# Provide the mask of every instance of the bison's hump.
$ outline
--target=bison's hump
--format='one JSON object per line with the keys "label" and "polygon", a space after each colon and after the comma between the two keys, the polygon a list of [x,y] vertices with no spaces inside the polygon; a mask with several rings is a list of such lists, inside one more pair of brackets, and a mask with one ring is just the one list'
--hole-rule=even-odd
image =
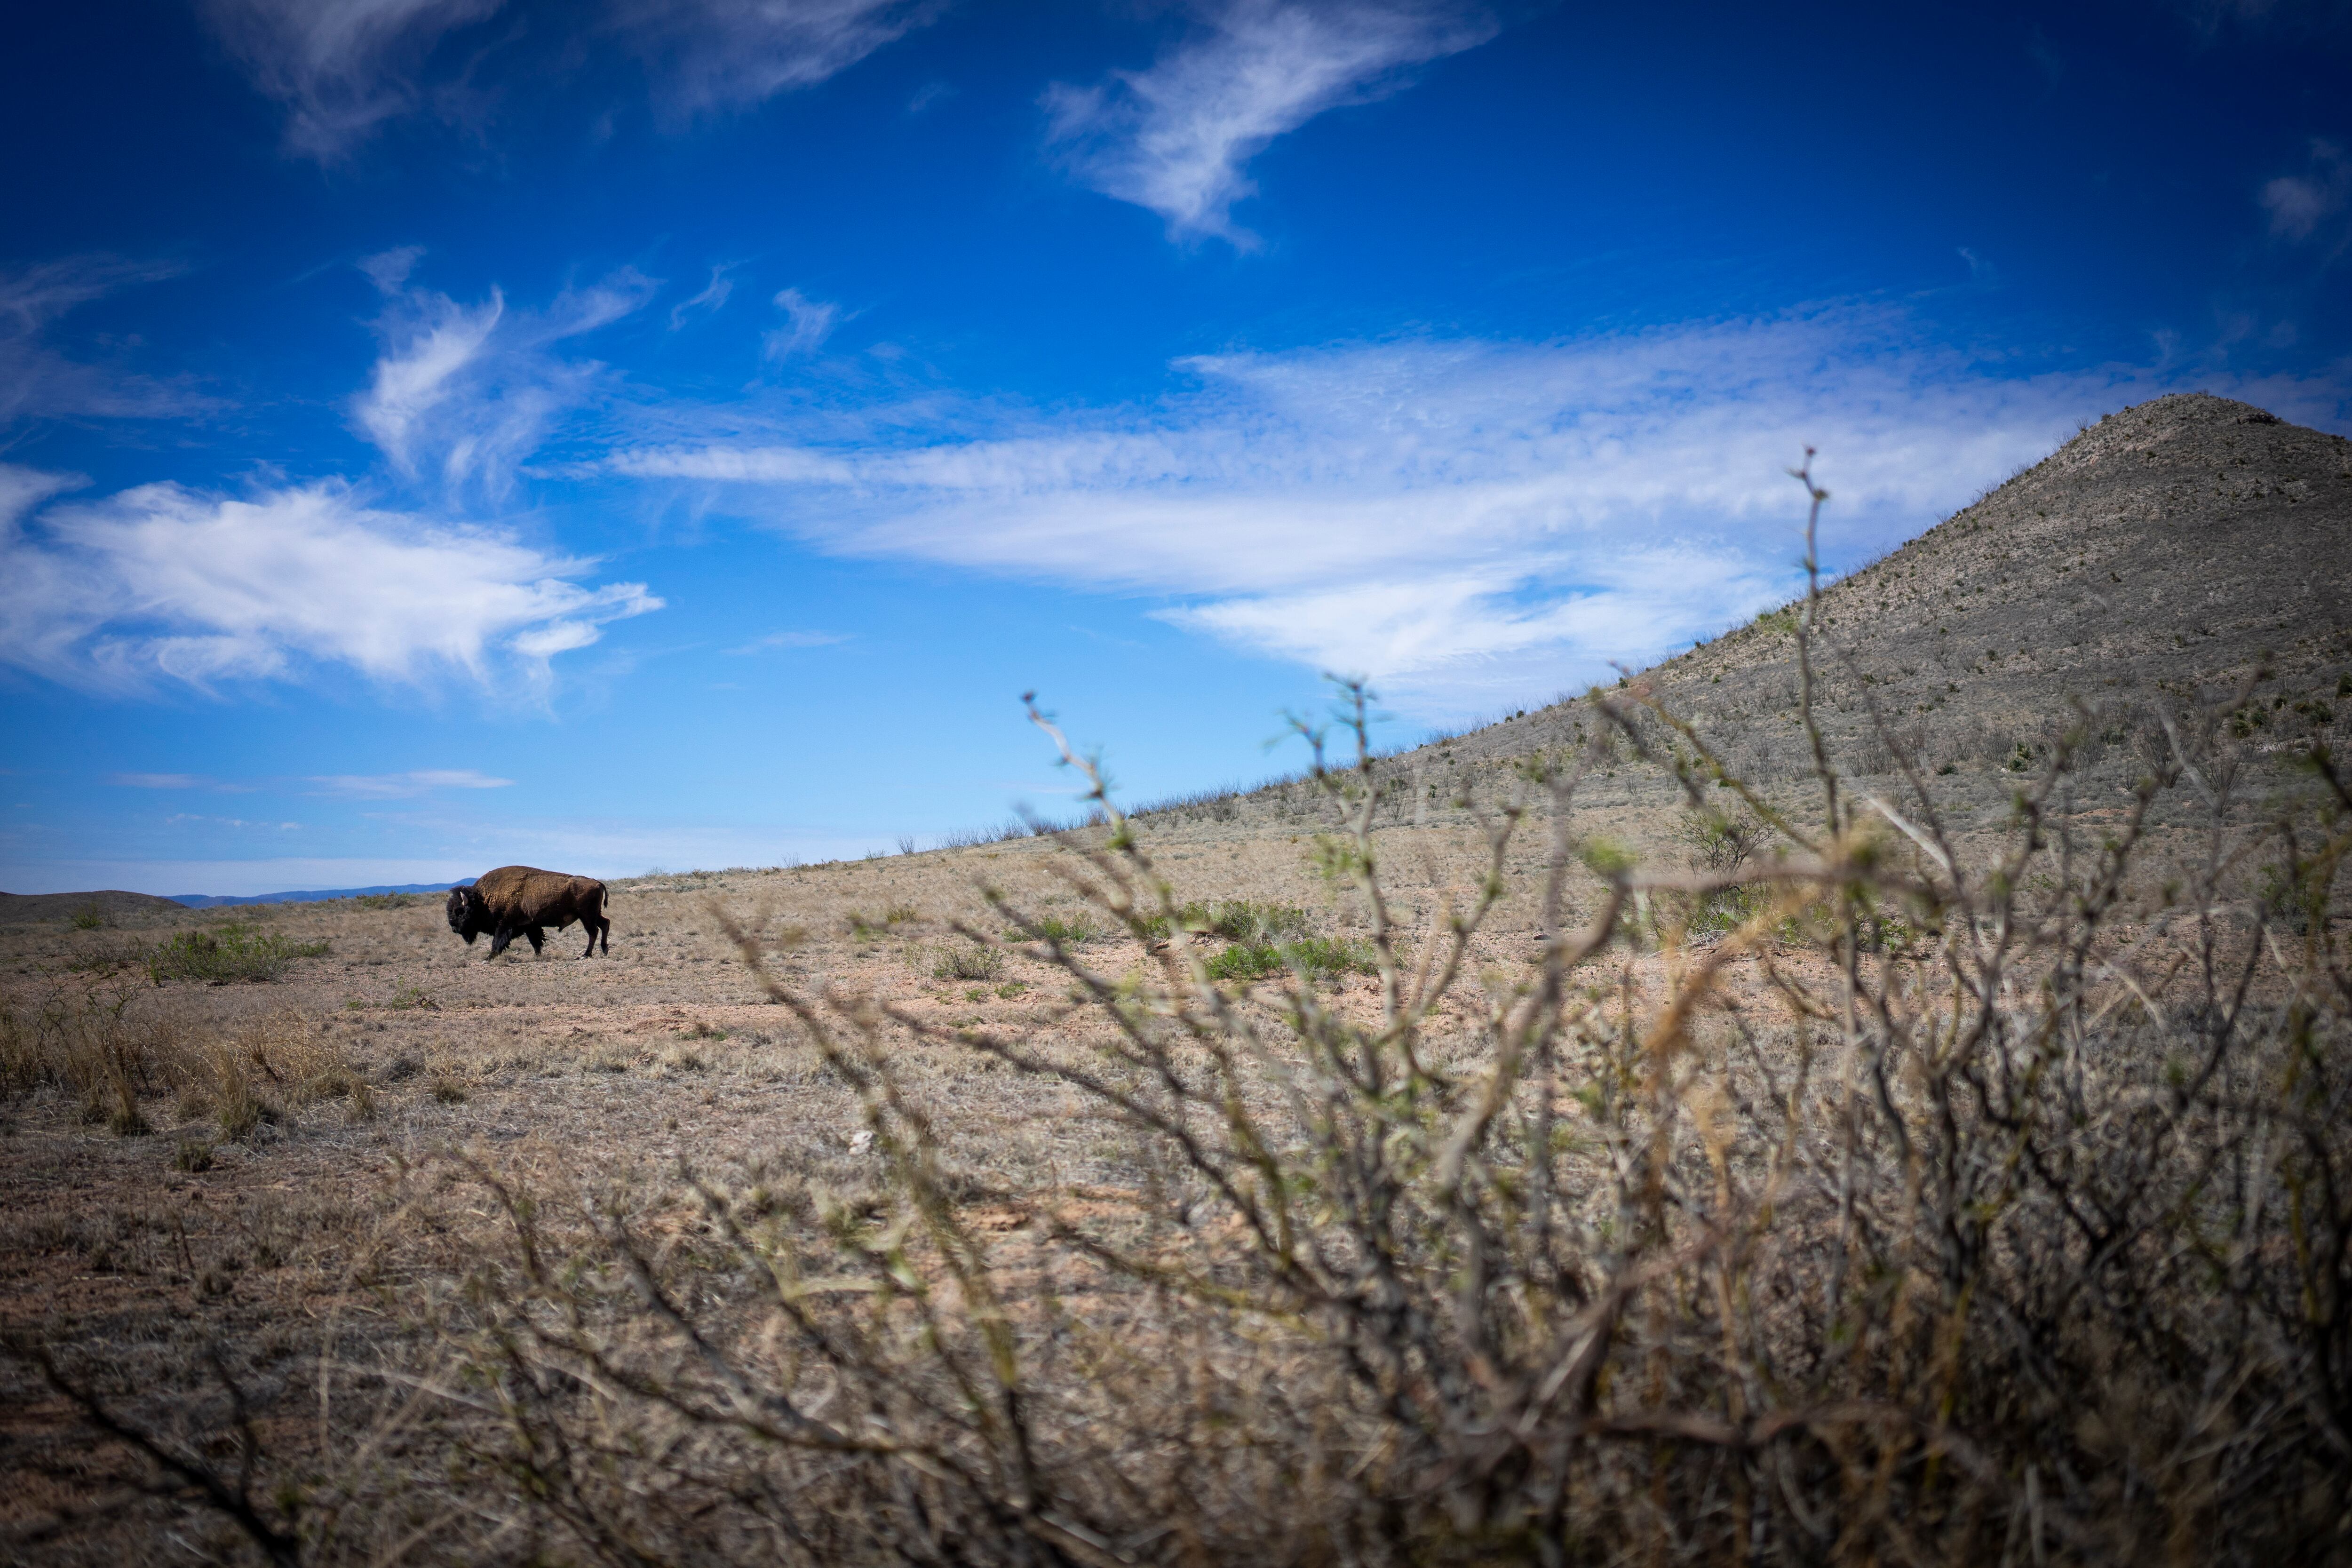
{"label": "bison's hump", "polygon": [[598,879],[522,866],[507,866],[487,872],[476,880],[476,889],[490,910],[500,914],[524,917],[528,921],[562,911],[568,912],[602,903],[605,889]]}

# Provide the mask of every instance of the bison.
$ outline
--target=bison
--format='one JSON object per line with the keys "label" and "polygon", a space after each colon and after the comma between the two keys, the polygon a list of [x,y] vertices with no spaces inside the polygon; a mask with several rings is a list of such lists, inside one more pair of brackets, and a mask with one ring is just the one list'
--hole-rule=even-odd
{"label": "bison", "polygon": [[608,893],[602,880],[509,865],[483,874],[472,886],[451,889],[446,906],[449,927],[470,945],[484,931],[493,933],[489,957],[497,958],[518,934],[527,936],[536,955],[542,951],[545,928],[563,929],[577,919],[589,935],[583,958],[594,955],[601,937],[609,956],[609,921],[602,912]]}

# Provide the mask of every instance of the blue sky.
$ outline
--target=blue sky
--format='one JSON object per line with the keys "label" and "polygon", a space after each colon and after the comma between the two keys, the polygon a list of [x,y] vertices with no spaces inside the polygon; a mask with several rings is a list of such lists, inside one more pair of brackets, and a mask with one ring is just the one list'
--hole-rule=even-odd
{"label": "blue sky", "polygon": [[1332,669],[1372,677],[1399,740],[1540,701],[1748,616],[1792,591],[1797,491],[1781,469],[1818,446],[1835,564],[1878,553],[2116,406],[2199,386],[2352,431],[2352,7],[2286,0],[2051,6],[1814,6],[777,0],[211,0],[18,9],[0,69],[0,888],[231,893],[455,878],[513,859],[600,873],[833,858],[1068,804],[1017,696],[1033,687],[1140,797],[1255,777],[1298,760],[1264,744]]}

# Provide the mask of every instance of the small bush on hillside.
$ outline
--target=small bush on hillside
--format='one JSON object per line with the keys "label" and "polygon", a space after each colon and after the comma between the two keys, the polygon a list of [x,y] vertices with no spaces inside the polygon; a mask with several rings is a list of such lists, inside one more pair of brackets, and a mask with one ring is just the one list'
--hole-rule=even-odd
{"label": "small bush on hillside", "polygon": [[1252,981],[1292,971],[1315,978],[1326,978],[1346,973],[1378,973],[1378,955],[1371,944],[1364,941],[1322,937],[1304,937],[1281,942],[1236,942],[1206,962],[1205,970],[1212,978],[1223,981]]}
{"label": "small bush on hillside", "polygon": [[111,923],[104,910],[94,903],[81,905],[74,910],[70,918],[72,927],[77,930],[93,930],[103,929]]}
{"label": "small bush on hillside", "polygon": [[1141,920],[1140,933],[1152,941],[1165,940],[1172,928],[1243,943],[1268,944],[1306,934],[1310,923],[1305,911],[1297,906],[1239,900],[1187,902],[1174,910]]}
{"label": "small bush on hillside", "polygon": [[146,962],[152,980],[159,985],[168,980],[182,979],[214,984],[276,981],[296,959],[325,955],[331,946],[328,942],[294,942],[278,931],[258,930],[241,922],[231,922],[218,927],[178,933],[149,951]]}
{"label": "small bush on hillside", "polygon": [[993,981],[1003,973],[1004,957],[1000,950],[975,940],[942,946],[935,954],[932,973],[935,978],[965,981]]}
{"label": "small bush on hillside", "polygon": [[1737,880],[1750,860],[1773,836],[1768,824],[1745,806],[1728,813],[1710,805],[1694,808],[1676,825],[1676,837],[1684,846],[1686,864],[1706,881],[1716,883],[1672,900],[1689,935],[1718,936],[1737,928],[1773,901],[1770,886]]}
{"label": "small bush on hillside", "polygon": [[1068,918],[1047,914],[1035,917],[1024,925],[1008,929],[1004,934],[1008,940],[1055,942],[1067,946],[1097,941],[1101,934],[1100,929],[1083,916]]}
{"label": "small bush on hillside", "polygon": [[853,911],[846,919],[853,941],[864,942],[877,941],[888,935],[899,926],[914,921],[919,917],[912,907],[903,904],[889,905],[877,918]]}

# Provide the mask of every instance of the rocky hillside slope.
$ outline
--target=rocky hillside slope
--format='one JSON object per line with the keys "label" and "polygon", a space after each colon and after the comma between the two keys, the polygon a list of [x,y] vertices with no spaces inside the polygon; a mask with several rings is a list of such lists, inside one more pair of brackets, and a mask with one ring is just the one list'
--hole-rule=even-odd
{"label": "rocky hillside slope", "polygon": [[109,924],[136,923],[170,917],[181,912],[181,906],[164,898],[115,889],[32,895],[0,892],[0,925],[48,921],[69,921],[79,917]]}
{"label": "rocky hillside slope", "polygon": [[[1904,752],[1956,804],[2004,802],[2016,775],[2033,768],[2078,701],[2092,712],[2092,768],[2126,783],[2137,751],[2159,742],[2151,705],[2252,689],[2232,724],[2249,756],[2274,755],[2319,732],[2342,754],[2352,733],[2352,441],[2292,425],[2247,404],[2196,394],[2168,396],[2110,416],[1916,540],[1825,589],[1818,711],[1843,771],[1860,777],[1891,773]],[[1745,775],[1769,785],[1793,782],[1811,768],[1801,723],[1792,605],[1663,664],[1641,676]],[[1590,732],[1590,698],[1566,701],[1401,754],[1391,763],[1397,819],[1440,820],[1453,797],[1492,797],[1516,761]],[[1225,803],[1187,803],[1161,818],[1239,824],[1251,816],[1294,817],[1299,792],[1277,787]],[[1630,772],[1601,787],[1632,805],[1652,790]]]}

